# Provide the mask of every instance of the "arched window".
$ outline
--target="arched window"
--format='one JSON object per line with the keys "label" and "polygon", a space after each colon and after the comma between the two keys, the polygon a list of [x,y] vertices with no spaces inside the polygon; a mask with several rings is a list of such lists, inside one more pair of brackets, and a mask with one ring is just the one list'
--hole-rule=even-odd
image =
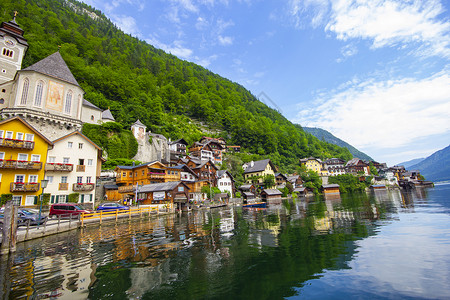
{"label": "arched window", "polygon": [[66,96],[65,106],[64,111],[66,114],[70,114],[71,113],[72,97],[73,94],[71,90],[69,90]]}
{"label": "arched window", "polygon": [[27,78],[25,78],[23,85],[21,101],[20,100],[20,105],[26,105],[27,101],[28,92],[29,88],[29,79]]}
{"label": "arched window", "polygon": [[42,103],[42,99],[43,89],[44,84],[43,81],[39,81],[37,84],[36,88],[36,92],[35,96],[34,105],[40,107]]}

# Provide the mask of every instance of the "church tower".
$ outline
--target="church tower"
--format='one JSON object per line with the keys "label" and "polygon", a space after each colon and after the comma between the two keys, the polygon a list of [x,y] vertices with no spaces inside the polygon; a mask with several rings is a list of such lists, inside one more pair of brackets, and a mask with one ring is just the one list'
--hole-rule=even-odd
{"label": "church tower", "polygon": [[18,12],[15,12],[13,20],[8,22],[2,22],[0,26],[0,84],[14,79],[16,72],[20,70],[25,53],[28,48],[28,44],[26,39],[23,36],[24,31],[20,28],[15,19]]}

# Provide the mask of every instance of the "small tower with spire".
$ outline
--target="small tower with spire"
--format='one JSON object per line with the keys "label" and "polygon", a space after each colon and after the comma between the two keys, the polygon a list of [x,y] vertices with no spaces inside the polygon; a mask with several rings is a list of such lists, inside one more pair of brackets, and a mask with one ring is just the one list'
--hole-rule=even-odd
{"label": "small tower with spire", "polygon": [[2,22],[0,25],[0,84],[14,79],[16,72],[21,69],[23,59],[28,48],[27,40],[23,36],[24,32],[16,22],[17,11],[15,10],[13,20],[6,22]]}
{"label": "small tower with spire", "polygon": [[131,126],[131,130],[138,143],[145,143],[146,137],[146,128],[147,128],[139,119]]}

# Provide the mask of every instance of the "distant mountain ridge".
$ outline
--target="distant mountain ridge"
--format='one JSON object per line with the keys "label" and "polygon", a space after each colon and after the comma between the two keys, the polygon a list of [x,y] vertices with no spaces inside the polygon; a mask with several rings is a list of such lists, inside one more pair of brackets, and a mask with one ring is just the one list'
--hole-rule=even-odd
{"label": "distant mountain ridge", "polygon": [[408,169],[412,166],[421,162],[426,159],[424,158],[418,158],[416,159],[415,159],[400,163],[396,164],[398,166],[403,166],[407,169]]}
{"label": "distant mountain ridge", "polygon": [[353,156],[360,159],[365,160],[374,161],[371,157],[364,153],[358,150],[354,147],[342,140],[338,138],[329,132],[325,130],[320,128],[310,127],[303,127],[302,125],[303,130],[306,132],[311,134],[320,140],[324,140],[326,142],[342,147],[347,148]]}
{"label": "distant mountain ridge", "polygon": [[428,180],[435,182],[440,181],[446,181],[450,180],[450,145],[445,148],[434,153],[419,163],[409,167],[410,170],[419,170],[422,175]]}

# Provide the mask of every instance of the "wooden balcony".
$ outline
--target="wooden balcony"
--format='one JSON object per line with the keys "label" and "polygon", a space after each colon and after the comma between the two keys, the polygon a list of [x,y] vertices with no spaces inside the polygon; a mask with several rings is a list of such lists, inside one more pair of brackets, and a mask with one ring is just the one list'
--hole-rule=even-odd
{"label": "wooden balcony", "polygon": [[34,148],[34,142],[32,141],[17,140],[13,139],[0,138],[0,147],[4,147],[20,149],[33,150]]}
{"label": "wooden balcony", "polygon": [[67,183],[59,183],[58,191],[59,190],[68,190],[69,184]]}
{"label": "wooden balcony", "polygon": [[131,193],[135,191],[135,187],[137,186],[134,185],[130,185],[126,186],[119,186],[118,188],[118,192],[121,193]]}
{"label": "wooden balcony", "polygon": [[76,170],[78,172],[85,172],[85,167],[87,166],[83,165],[77,165]]}
{"label": "wooden balcony", "polygon": [[35,170],[41,170],[42,168],[42,162],[25,161],[9,160],[0,160],[0,169],[14,169]]}
{"label": "wooden balcony", "polygon": [[93,191],[95,187],[93,183],[74,183],[73,186],[73,190],[74,192],[81,191]]}
{"label": "wooden balcony", "polygon": [[38,183],[19,183],[14,182],[10,184],[10,191],[13,192],[35,192],[39,191],[40,184]]}
{"label": "wooden balcony", "polygon": [[54,163],[46,163],[45,167],[45,171],[65,172],[72,172],[73,170],[73,166],[72,164]]}
{"label": "wooden balcony", "polygon": [[167,176],[166,175],[165,173],[149,172],[148,171],[148,175],[147,173],[149,179],[163,179]]}

